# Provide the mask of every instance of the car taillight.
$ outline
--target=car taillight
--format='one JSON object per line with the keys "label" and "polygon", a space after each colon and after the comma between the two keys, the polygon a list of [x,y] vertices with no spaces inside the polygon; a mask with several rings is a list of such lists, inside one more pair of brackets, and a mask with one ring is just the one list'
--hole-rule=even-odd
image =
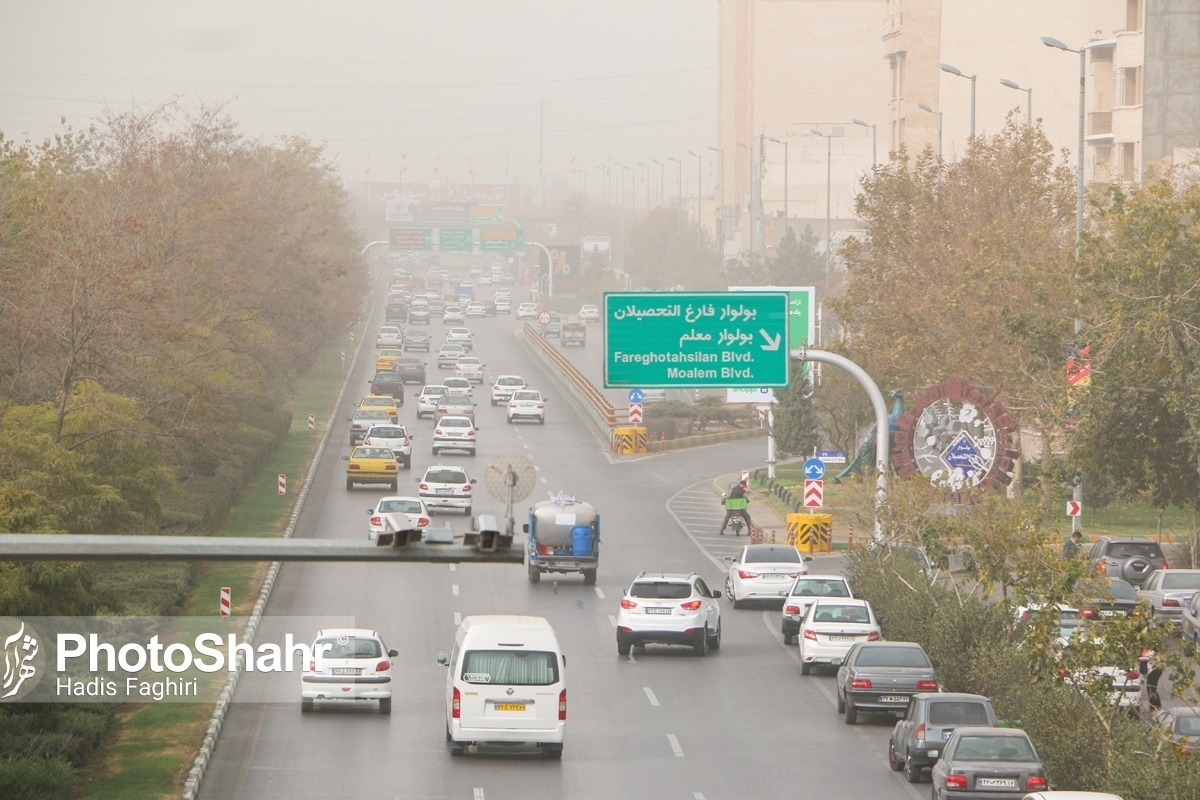
{"label": "car taillight", "polygon": [[967,785],[967,778],[963,775],[946,775],[946,788],[966,789]]}
{"label": "car taillight", "polygon": [[411,442],[409,438],[406,437],[403,441],[403,445],[401,446],[410,446]]}
{"label": "car taillight", "polygon": [[691,601],[682,603],[680,607],[685,610],[692,611],[698,610],[702,604],[700,600]]}
{"label": "car taillight", "polygon": [[811,629],[807,629],[802,633],[805,639],[813,641],[817,641],[816,633]]}
{"label": "car taillight", "polygon": [[418,519],[417,523],[417,527],[424,527],[428,526],[432,521],[428,518],[423,516]]}
{"label": "car taillight", "polygon": [[1167,598],[1162,601],[1163,607],[1174,607],[1176,608],[1181,607],[1179,602],[1176,600]]}
{"label": "car taillight", "polygon": [[427,484],[423,482],[419,484],[419,490],[425,491],[429,488]]}
{"label": "car taillight", "polygon": [[397,465],[393,462],[394,463],[389,463],[384,466],[385,471],[393,471],[397,469]]}
{"label": "car taillight", "polygon": [[936,680],[922,680],[917,682],[917,689],[920,691],[937,691],[938,687]]}
{"label": "car taillight", "polygon": [[493,388],[493,391],[500,391],[500,387],[501,388],[499,385],[495,385],[491,388]]}
{"label": "car taillight", "polygon": [[1097,564],[1097,572],[1100,574],[1106,574],[1106,561],[1102,558]]}
{"label": "car taillight", "polygon": [[744,570],[739,570],[738,574],[741,579],[745,580],[759,577],[758,573],[755,573]]}
{"label": "car taillight", "polygon": [[513,409],[517,408],[517,405],[514,403],[510,403],[509,406],[509,408]]}
{"label": "car taillight", "polygon": [[880,638],[880,633],[877,631],[868,632],[867,641],[878,641]]}
{"label": "car taillight", "polygon": [[918,743],[918,747],[924,747],[924,744],[926,729],[925,723],[920,723],[914,731],[914,737]]}
{"label": "car taillight", "polygon": [[540,403],[538,403],[536,407],[539,409],[544,409],[544,404]]}
{"label": "car taillight", "polygon": [[1047,781],[1045,777],[1041,776],[1030,776],[1026,782],[1026,786],[1027,790],[1039,790],[1047,788]]}
{"label": "car taillight", "polygon": [[383,524],[381,516],[372,516],[369,523],[373,526],[382,527]]}
{"label": "car taillight", "polygon": [[801,613],[800,606],[790,605],[785,607],[785,614],[795,615]]}
{"label": "car taillight", "polygon": [[467,433],[468,436],[473,436],[475,435],[475,431],[473,430],[469,430]]}
{"label": "car taillight", "polygon": [[459,689],[456,686],[453,690],[452,701],[452,710],[451,717],[457,719],[461,718],[461,694]]}
{"label": "car taillight", "polygon": [[470,484],[467,484],[463,486],[463,491],[466,492],[470,492],[472,488]]}
{"label": "car taillight", "polygon": [[1169,569],[1169,565],[1165,559],[1161,561],[1160,569]]}
{"label": "car taillight", "polygon": [[374,384],[372,384],[371,391],[372,394],[378,394],[380,393],[380,389],[378,385]]}
{"label": "car taillight", "polygon": [[440,435],[442,434],[442,430],[440,429],[436,429],[435,427],[434,434],[436,435]]}
{"label": "car taillight", "polygon": [[1096,615],[1095,611],[1091,609],[1084,609],[1081,613],[1082,617],[1086,619],[1095,619]]}
{"label": "car taillight", "polygon": [[[622,598],[620,605],[625,609],[633,609],[637,607],[637,603],[632,600],[628,598]],[[540,545],[539,548],[540,551]]]}
{"label": "car taillight", "polygon": [[872,684],[870,680],[865,678],[854,678],[851,682],[851,688],[858,689],[872,689]]}
{"label": "car taillight", "polygon": [[310,660],[308,666],[308,671],[312,672],[316,671],[316,669],[315,660]]}
{"label": "car taillight", "polygon": [[348,465],[348,469],[353,470],[359,470],[360,466],[357,464],[352,463]]}
{"label": "car taillight", "polygon": [[378,663],[375,668],[375,672],[382,672],[390,670],[391,664],[390,660],[383,660]]}
{"label": "car taillight", "polygon": [[1139,681],[1141,677],[1140,672],[1136,669],[1131,669],[1127,672],[1126,681]]}
{"label": "car taillight", "polygon": [[566,720],[567,708],[567,698],[566,691],[564,688],[560,693],[559,698],[558,719],[562,721]]}
{"label": "car taillight", "polygon": [[371,439],[369,436],[364,438],[363,443],[365,445],[371,445],[372,443]]}
{"label": "car taillight", "polygon": [[539,555],[549,555],[552,551],[551,546],[544,544],[540,543],[536,545],[536,550]]}

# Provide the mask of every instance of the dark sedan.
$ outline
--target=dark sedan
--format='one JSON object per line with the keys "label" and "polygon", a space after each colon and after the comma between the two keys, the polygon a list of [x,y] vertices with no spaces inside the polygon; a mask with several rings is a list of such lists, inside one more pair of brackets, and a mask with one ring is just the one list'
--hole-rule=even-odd
{"label": "dark sedan", "polygon": [[370,382],[372,395],[383,395],[390,396],[395,399],[398,405],[403,406],[405,393],[404,385],[400,378],[399,374],[393,371],[378,371]]}
{"label": "dark sedan", "polygon": [[1102,596],[1090,599],[1081,610],[1081,616],[1085,619],[1094,620],[1133,615],[1137,609],[1139,602],[1139,598],[1136,592],[1128,582],[1115,578],[1102,580]]}
{"label": "dark sedan", "polygon": [[893,770],[903,771],[909,783],[919,783],[925,769],[936,763],[946,742],[955,729],[966,726],[997,726],[998,721],[990,700],[980,694],[939,693],[918,693],[911,698],[903,719],[896,724],[889,743],[888,761]]}
{"label": "dark sedan", "polygon": [[856,724],[858,711],[893,713],[905,712],[911,696],[919,692],[935,692],[939,689],[934,671],[936,664],[929,659],[918,643],[878,641],[858,643],[852,647],[839,667],[836,679],[837,712],[844,715],[846,724]]}
{"label": "dark sedan", "polygon": [[957,800],[969,798],[989,798],[993,800],[1020,800],[1030,793],[1047,789],[1047,780],[1039,757],[1026,733],[1022,730],[985,727],[965,727],[957,729],[946,743],[944,755],[932,769],[932,800]]}
{"label": "dark sedan", "polygon": [[402,344],[405,352],[412,350],[421,350],[429,353],[431,337],[428,333],[414,330],[409,330],[404,333]]}
{"label": "dark sedan", "polygon": [[415,382],[423,385],[426,381],[426,363],[415,357],[402,357],[397,359],[393,370],[398,373],[402,383]]}

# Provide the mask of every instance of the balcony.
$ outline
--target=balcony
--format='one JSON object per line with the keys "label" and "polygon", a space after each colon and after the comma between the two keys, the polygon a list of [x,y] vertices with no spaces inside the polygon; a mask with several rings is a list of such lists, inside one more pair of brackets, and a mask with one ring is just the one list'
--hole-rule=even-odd
{"label": "balcony", "polygon": [[897,12],[884,17],[882,39],[886,40],[899,34],[903,21],[903,12]]}
{"label": "balcony", "polygon": [[1112,124],[1112,111],[1098,111],[1088,113],[1087,118],[1087,134],[1089,137],[1106,136],[1111,136],[1113,131]]}

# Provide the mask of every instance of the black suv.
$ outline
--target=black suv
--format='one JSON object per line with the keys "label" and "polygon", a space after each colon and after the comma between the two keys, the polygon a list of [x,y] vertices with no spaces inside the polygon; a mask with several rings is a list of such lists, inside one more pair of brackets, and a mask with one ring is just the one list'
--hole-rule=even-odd
{"label": "black suv", "polygon": [[1150,539],[1102,537],[1091,546],[1088,559],[1097,566],[1096,570],[1113,578],[1119,578],[1136,587],[1140,587],[1147,577],[1155,570],[1168,568],[1168,564],[1158,543]]}
{"label": "black suv", "polygon": [[398,405],[403,406],[405,393],[404,384],[399,373],[394,371],[378,371],[371,380],[371,395],[387,395],[395,399]]}
{"label": "black suv", "polygon": [[399,374],[402,383],[414,382],[424,385],[426,378],[426,363],[415,357],[400,357],[396,361],[393,369]]}
{"label": "black suv", "polygon": [[998,721],[990,700],[980,694],[940,693],[919,693],[911,696],[905,715],[894,727],[889,744],[888,760],[892,770],[903,772],[910,783],[920,782],[923,770],[935,764],[939,758],[945,742],[956,727],[969,726],[997,726]]}

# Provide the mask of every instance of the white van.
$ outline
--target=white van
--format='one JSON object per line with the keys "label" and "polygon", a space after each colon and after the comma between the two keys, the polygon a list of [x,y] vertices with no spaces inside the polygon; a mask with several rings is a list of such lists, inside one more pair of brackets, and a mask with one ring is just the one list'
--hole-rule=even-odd
{"label": "white van", "polygon": [[448,667],[446,690],[446,738],[453,756],[461,756],[468,745],[537,745],[548,759],[562,758],[566,713],[565,660],[551,625],[541,617],[502,615],[477,615],[462,619],[451,654],[438,653],[437,662]]}

